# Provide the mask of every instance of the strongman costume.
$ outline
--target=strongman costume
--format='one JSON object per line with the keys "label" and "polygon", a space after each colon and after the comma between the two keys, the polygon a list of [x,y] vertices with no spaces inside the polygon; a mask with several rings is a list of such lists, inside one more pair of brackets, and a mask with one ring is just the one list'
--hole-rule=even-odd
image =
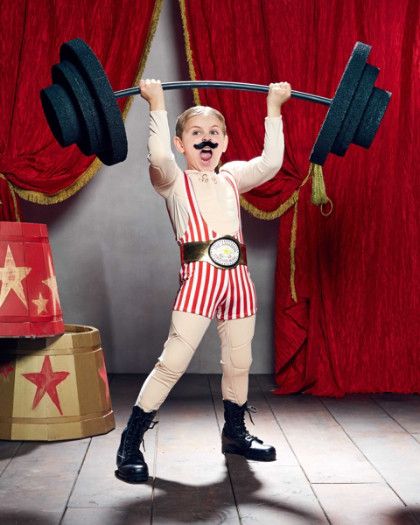
{"label": "strongman costume", "polygon": [[[271,179],[282,166],[284,147],[282,117],[266,117],[264,147],[262,155],[249,161],[233,161],[222,166],[218,173],[189,170],[183,171],[178,167],[171,149],[170,135],[166,110],[150,111],[150,134],[148,143],[151,181],[154,188],[164,198],[181,254],[180,286],[174,302],[170,330],[163,351],[154,368],[145,381],[137,399],[135,408],[143,418],[139,424],[143,431],[149,427],[154,415],[176,382],[185,371],[213,317],[217,316],[217,327],[221,342],[222,394],[225,405],[225,417],[227,412],[234,428],[247,408],[248,376],[252,360],[251,344],[254,333],[256,305],[255,289],[246,264],[246,254],[241,227],[239,195]],[[123,442],[120,447],[117,476],[127,481],[146,480],[145,469],[133,468],[135,461],[128,461],[122,450]],[[275,458],[274,448],[259,450],[268,457],[252,456],[261,441],[242,430],[245,447],[253,448],[249,453],[236,452],[252,459],[270,460]],[[225,444],[223,451],[235,453],[233,445]],[[229,265],[236,256],[236,263]]]}
{"label": "strongman costume", "polygon": [[[180,286],[174,305],[170,332],[163,351],[154,369],[146,380],[136,403],[146,411],[157,410],[176,381],[186,369],[212,318],[216,313],[222,348],[222,393],[224,398],[241,405],[247,400],[248,374],[251,363],[251,343],[254,333],[256,305],[255,290],[247,266],[242,263],[231,269],[221,269],[206,261],[182,263],[180,273]],[[240,161],[231,162],[222,166],[218,173],[188,170],[184,172],[178,167],[171,149],[170,135],[166,111],[151,111],[150,116],[149,159],[151,180],[155,189],[165,200],[177,241],[181,248],[187,243],[213,240],[229,235],[242,244],[243,240],[240,216],[239,194],[248,191],[273,177],[282,166],[284,146],[282,117],[266,117],[264,149],[262,155],[248,162]]]}

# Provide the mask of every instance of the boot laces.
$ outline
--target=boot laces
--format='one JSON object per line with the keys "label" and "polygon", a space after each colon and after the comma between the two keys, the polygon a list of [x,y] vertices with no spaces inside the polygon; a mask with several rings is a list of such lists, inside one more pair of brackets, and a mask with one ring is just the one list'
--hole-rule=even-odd
{"label": "boot laces", "polygon": [[257,409],[253,406],[249,405],[250,406],[246,405],[245,410],[247,412],[251,422],[252,422],[253,425],[255,425],[254,421],[253,421],[251,413],[257,413]]}
{"label": "boot laces", "polygon": [[[151,425],[146,428],[149,429],[149,430],[154,428],[159,422],[160,421],[153,421],[149,424]],[[141,443],[143,447],[144,452],[146,452],[145,442],[143,438]]]}
{"label": "boot laces", "polygon": [[[252,413],[257,413],[257,409],[253,406],[249,405],[245,405],[245,410],[248,414],[250,420],[255,427],[255,424],[252,418]],[[263,443],[259,438],[255,436],[250,434],[248,430],[246,428],[244,423],[245,433],[245,439],[251,441],[251,442],[255,440],[256,441],[260,443]],[[243,416],[244,418],[244,414],[243,412]]]}
{"label": "boot laces", "polygon": [[145,453],[146,451],[143,437],[146,430],[153,429],[160,421],[143,420],[135,420],[134,424],[129,425],[126,436],[126,444],[129,449],[139,450],[142,443]]}
{"label": "boot laces", "polygon": [[235,412],[234,417],[234,425],[241,435],[242,435],[243,439],[249,442],[256,441],[263,443],[260,439],[255,436],[251,435],[247,429],[245,423],[245,412],[247,412],[251,422],[255,425],[251,414],[257,412],[257,409],[253,406],[245,404],[245,405],[241,407]]}

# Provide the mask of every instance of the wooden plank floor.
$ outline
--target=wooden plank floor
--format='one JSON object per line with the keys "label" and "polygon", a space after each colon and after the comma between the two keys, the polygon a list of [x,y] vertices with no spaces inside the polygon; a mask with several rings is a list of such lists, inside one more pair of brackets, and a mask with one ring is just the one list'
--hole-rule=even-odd
{"label": "wooden plank floor", "polygon": [[111,377],[111,393],[118,428],[104,436],[54,443],[0,441],[0,524],[87,525],[178,524],[270,524],[405,525],[420,525],[420,396],[388,394],[378,395],[353,395],[340,399],[305,396],[275,396],[270,392],[274,385],[269,375],[251,376],[249,402],[259,410],[254,416],[255,427],[248,421],[247,426],[251,433],[276,446],[279,459],[270,463],[249,462],[238,456],[223,456],[220,450],[220,433],[223,423],[223,406],[221,401],[220,376],[192,375],[182,377],[157,415],[160,424],[146,433],[145,445],[150,474],[149,482],[141,485],[129,485],[114,478],[115,456],[121,433],[145,376],[119,375]]}

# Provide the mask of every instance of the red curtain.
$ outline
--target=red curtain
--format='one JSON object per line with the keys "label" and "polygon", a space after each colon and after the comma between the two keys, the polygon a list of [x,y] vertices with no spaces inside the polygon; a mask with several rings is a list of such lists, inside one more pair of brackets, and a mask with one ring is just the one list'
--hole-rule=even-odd
{"label": "red curtain", "polygon": [[[58,145],[47,126],[40,102],[39,90],[51,84],[51,66],[59,61],[59,46],[65,41],[78,37],[83,38],[92,47],[104,66],[114,90],[130,87],[141,73],[161,6],[161,0],[2,0],[0,14],[0,79],[0,106],[2,110],[2,125],[0,129],[0,171],[4,176],[0,181],[1,197],[10,203],[0,207],[0,219],[13,221],[13,208],[9,189],[11,185],[23,198],[44,204],[62,201],[79,190],[94,175],[101,164],[95,157],[83,157],[76,146],[63,149]],[[128,98],[119,100],[121,110],[126,109]]]}
{"label": "red curtain", "polygon": [[[419,163],[418,124],[415,119],[419,106],[419,5],[418,0],[292,0],[203,1],[180,0],[191,78],[240,81],[266,84],[287,79],[294,89],[332,97],[356,40],[373,46],[368,62],[382,68],[376,85],[393,92],[391,102],[374,142],[369,151],[351,145],[344,159],[330,155],[324,167],[327,191],[334,204],[333,214],[326,218],[311,204],[309,182],[300,189],[298,205],[285,213],[280,220],[275,285],[276,292],[275,331],[275,374],[279,393],[303,392],[318,395],[341,396],[348,392],[420,392],[420,362],[418,320],[418,182],[415,178]],[[283,108],[286,148],[284,166],[275,179],[245,195],[242,204],[247,210],[264,219],[273,218],[285,210],[279,207],[298,189],[307,174],[311,149],[326,112],[326,107],[292,98]],[[264,95],[218,90],[201,90],[200,102],[221,109],[227,119],[230,144],[225,160],[250,158],[261,153],[265,104]],[[296,302],[291,296],[291,273],[295,265]],[[293,218],[297,228],[295,250],[290,251]]]}

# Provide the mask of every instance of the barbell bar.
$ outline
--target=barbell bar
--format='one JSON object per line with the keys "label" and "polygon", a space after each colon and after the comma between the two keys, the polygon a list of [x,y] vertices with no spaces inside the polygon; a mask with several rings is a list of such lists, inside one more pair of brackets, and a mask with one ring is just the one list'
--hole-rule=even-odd
{"label": "barbell bar", "polygon": [[[225,81],[211,81],[184,81],[162,82],[162,86],[163,90],[188,89],[202,88],[223,89],[229,89],[254,92],[266,93],[269,91],[269,87],[265,85],[239,82]],[[330,106],[332,99],[308,93],[292,90],[291,91],[291,96],[297,98],[314,102]],[[132,87],[113,92],[116,98],[122,98],[128,96],[140,94],[141,92],[140,87]]]}
{"label": "barbell bar", "polygon": [[[96,154],[101,161],[110,166],[126,159],[127,153],[127,140],[123,121],[117,102],[117,98],[140,94],[140,87],[133,87],[114,92],[100,62],[90,47],[80,38],[62,44],[60,48],[60,63],[52,66],[52,85],[42,90],[40,94],[43,108],[47,121],[54,136],[64,148],[75,143],[85,155]],[[380,69],[366,63],[371,46],[357,41],[347,64],[333,99],[293,90],[292,97],[330,106],[310,155],[310,161],[322,165],[330,153],[343,156],[351,143],[368,148],[374,138],[389,102],[392,93],[373,87]],[[163,82],[163,90],[195,88],[235,89],[245,91],[268,92],[269,86],[237,82],[205,81],[189,81]]]}

